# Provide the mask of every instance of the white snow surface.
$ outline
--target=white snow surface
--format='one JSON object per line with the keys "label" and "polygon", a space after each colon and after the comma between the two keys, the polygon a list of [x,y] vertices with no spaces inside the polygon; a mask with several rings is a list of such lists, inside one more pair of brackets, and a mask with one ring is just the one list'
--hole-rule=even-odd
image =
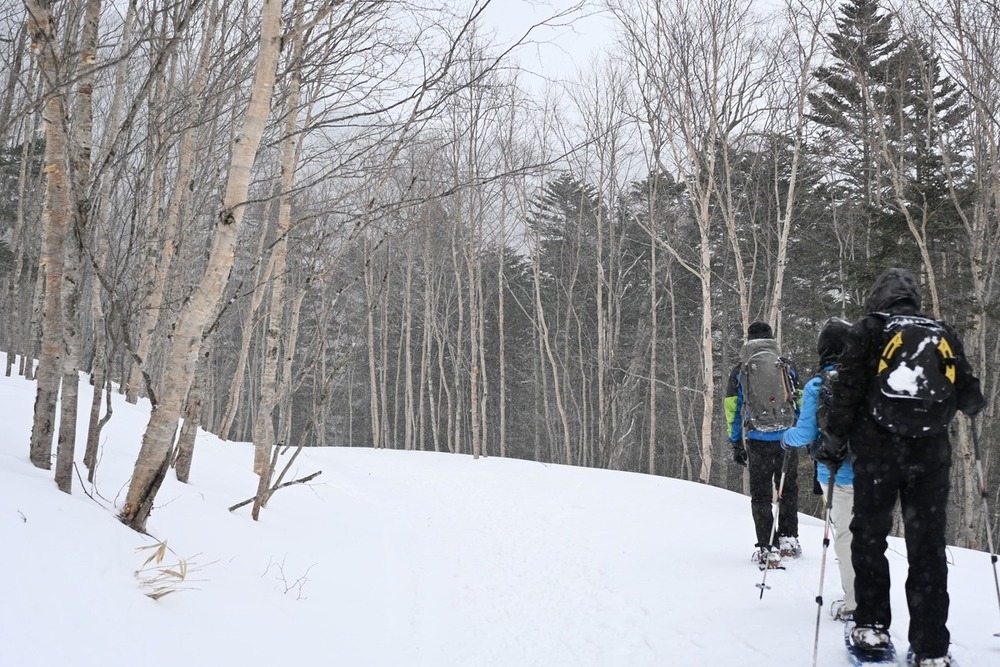
{"label": "white snow surface", "polygon": [[[75,479],[72,496],[57,491],[50,471],[36,469],[27,458],[35,384],[20,378],[0,378],[0,541],[4,574],[0,582],[0,666],[157,667],[332,665],[347,667],[522,667],[811,666],[821,570],[823,522],[803,514],[799,520],[804,556],[767,575],[768,591],[759,596],[760,573],[750,561],[754,539],[748,497],[706,485],[645,475],[456,454],[352,448],[306,449],[296,462],[291,479],[322,470],[313,482],[280,489],[255,523],[246,507],[229,513],[227,507],[255,493],[251,446],[200,433],[190,484],[181,484],[169,473],[143,536],[117,521],[149,410],[148,402],[133,407],[114,394],[114,415],[103,433],[96,486]],[[1000,665],[1000,615],[988,553],[950,548],[952,651],[965,667]],[[830,603],[842,595],[832,547],[827,555],[819,629],[819,665],[846,665],[842,628],[828,613]],[[147,597],[135,574],[159,539],[170,546],[162,566],[176,567],[183,558],[189,569],[183,590],[157,600]],[[906,650],[905,546],[895,538],[890,544],[894,621],[891,632],[901,654]],[[81,416],[77,466],[85,480],[82,455],[86,417]],[[80,403],[89,406],[90,386],[83,383]]]}

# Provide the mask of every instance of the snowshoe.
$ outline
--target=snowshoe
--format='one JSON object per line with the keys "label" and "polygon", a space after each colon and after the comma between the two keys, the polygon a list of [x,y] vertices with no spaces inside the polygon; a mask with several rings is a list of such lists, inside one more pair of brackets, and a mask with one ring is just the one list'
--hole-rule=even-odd
{"label": "snowshoe", "polygon": [[802,554],[802,549],[797,537],[791,536],[781,536],[779,539],[779,543],[778,547],[782,558],[799,558]]}
{"label": "snowshoe", "polygon": [[854,611],[846,609],[846,604],[844,600],[836,600],[831,604],[830,613],[834,620],[844,622],[853,620]]}
{"label": "snowshoe", "polygon": [[856,667],[862,667],[872,665],[897,666],[896,652],[888,632],[882,627],[857,626],[852,622],[846,622],[845,627],[845,642],[850,662]]}
{"label": "snowshoe", "polygon": [[764,547],[760,547],[753,555],[751,560],[758,565],[758,568],[762,571],[766,569],[784,569],[781,563],[781,555],[778,549],[774,547],[768,549]]}
{"label": "snowshoe", "polygon": [[906,661],[907,667],[958,667],[958,662],[949,654],[943,657],[931,658],[918,658],[911,647],[907,652]]}

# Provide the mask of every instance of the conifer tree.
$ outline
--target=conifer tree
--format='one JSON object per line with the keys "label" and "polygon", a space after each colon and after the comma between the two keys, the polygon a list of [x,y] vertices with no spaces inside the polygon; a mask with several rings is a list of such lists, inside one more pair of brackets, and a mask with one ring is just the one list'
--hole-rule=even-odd
{"label": "conifer tree", "polygon": [[893,15],[882,10],[881,0],[851,0],[841,7],[836,32],[829,35],[832,63],[814,70],[821,89],[810,95],[810,120],[820,127],[820,140],[829,155],[831,200],[839,203],[842,218],[853,222],[853,243],[846,259],[849,287],[861,294],[879,271],[892,264],[930,271],[934,245],[945,242],[956,217],[953,204],[948,195],[946,170],[953,175],[961,168],[960,152],[951,147],[968,114],[959,89],[941,70],[940,59],[929,42],[916,36],[904,39]]}
{"label": "conifer tree", "polygon": [[969,118],[970,110],[962,92],[952,79],[943,74],[940,57],[926,41],[915,37],[909,43],[901,63],[898,96],[900,108],[898,124],[901,154],[897,157],[912,176],[905,194],[906,202],[916,214],[922,213],[932,220],[939,233],[947,234],[954,231],[955,217],[948,194],[949,181],[961,190],[959,197],[963,199],[969,188],[963,148],[969,140],[963,124]]}
{"label": "conifer tree", "polygon": [[817,68],[814,74],[821,84],[822,90],[808,95],[812,110],[809,119],[824,127],[834,146],[840,147],[835,160],[847,194],[859,197],[867,209],[879,205],[880,167],[878,154],[879,126],[886,122],[889,73],[901,50],[901,40],[892,36],[892,16],[881,12],[880,0],[851,0],[842,6],[836,24],[839,31],[829,34],[833,63]]}

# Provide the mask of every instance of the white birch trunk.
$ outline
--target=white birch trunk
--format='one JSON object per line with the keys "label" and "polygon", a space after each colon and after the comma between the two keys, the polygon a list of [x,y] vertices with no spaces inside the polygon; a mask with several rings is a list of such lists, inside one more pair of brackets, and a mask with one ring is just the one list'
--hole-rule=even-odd
{"label": "white birch trunk", "polygon": [[37,386],[30,446],[30,459],[37,468],[50,469],[58,392],[63,372],[63,356],[62,303],[65,239],[71,213],[67,175],[67,150],[65,90],[59,82],[58,73],[61,57],[48,1],[25,0],[28,13],[28,28],[34,48],[38,50],[39,67],[42,79],[42,94],[45,100],[43,112],[46,142],[44,160],[45,188],[40,273],[44,278],[43,318],[40,355],[37,373]]}
{"label": "white birch trunk", "polygon": [[[253,282],[256,287],[253,292],[242,321],[241,334],[241,345],[232,380],[229,386],[229,396],[218,433],[221,438],[226,439],[232,437],[232,429],[236,414],[239,407],[251,349],[254,326],[260,306],[266,293],[262,286],[269,282],[273,273],[273,265],[274,259],[272,254],[264,268],[258,263]],[[258,244],[257,257],[263,257],[267,236],[262,228]]]}
{"label": "white birch trunk", "polygon": [[65,242],[64,290],[63,297],[65,356],[63,362],[62,394],[55,477],[58,488],[67,493],[71,492],[76,439],[79,392],[80,305],[82,298],[82,247],[86,240],[85,230],[89,226],[90,204],[87,195],[90,178],[93,120],[92,96],[93,76],[100,22],[101,0],[87,0],[80,42],[80,61],[75,103],[71,153],[72,157],[72,221],[75,228],[68,233]]}
{"label": "white birch trunk", "polygon": [[[137,360],[133,362],[132,372],[126,384],[126,400],[133,405],[137,401],[142,381],[143,365],[147,365],[161,313],[168,275],[172,267],[176,244],[175,234],[180,222],[182,207],[187,199],[195,150],[195,143],[198,131],[198,117],[202,110],[200,104],[207,80],[212,31],[216,28],[217,5],[214,1],[205,19],[201,37],[201,44],[196,71],[189,98],[188,112],[178,149],[178,160],[174,186],[168,204],[161,237],[162,241],[159,251],[149,266],[149,289],[139,313],[140,321],[136,351]],[[150,226],[155,234],[159,216],[159,202],[155,196],[158,191],[154,186],[154,197],[150,209]]]}
{"label": "white birch trunk", "polygon": [[[88,471],[88,481],[92,483],[96,476],[97,455],[100,433],[111,416],[113,410],[110,396],[111,384],[108,379],[110,363],[104,311],[101,296],[102,285],[96,277],[91,282],[90,301],[91,319],[97,324],[95,328],[95,356],[92,372],[93,393],[84,458],[84,463]],[[128,60],[127,53],[132,40],[132,32],[136,17],[136,3],[130,2],[127,10],[122,31],[121,44],[116,67],[111,107],[107,117],[108,128],[117,128],[123,110],[125,81]],[[104,178],[97,196],[96,208],[98,212],[97,219],[91,226],[87,241],[90,245],[90,251],[98,260],[101,265],[106,265],[109,244],[101,241],[110,220],[111,178]],[[109,131],[105,134],[101,149],[101,156],[110,153],[113,133]],[[100,413],[102,389],[106,389],[107,407],[104,417]]]}
{"label": "white birch trunk", "polygon": [[206,321],[221,296],[234,261],[237,235],[245,210],[251,171],[269,113],[280,43],[281,4],[279,0],[263,0],[259,54],[244,124],[236,139],[223,199],[204,277],[182,310],[170,338],[167,370],[162,394],[150,417],[121,516],[122,522],[139,531],[143,531],[155,497],[169,464],[174,435],[186,395],[190,387]]}
{"label": "white birch trunk", "polygon": [[[285,304],[289,302],[286,290],[286,276],[288,237],[291,227],[292,192],[295,180],[300,92],[300,62],[302,54],[302,40],[298,28],[302,10],[302,0],[296,0],[293,11],[293,22],[290,32],[292,41],[289,89],[280,158],[280,190],[275,242],[272,251],[273,271],[270,285],[271,297],[266,317],[265,332],[265,352],[262,365],[257,414],[253,430],[254,450],[254,471],[261,478],[259,488],[268,489],[273,471],[271,465],[271,449],[275,444],[273,413],[280,397],[277,386],[278,363],[282,353],[282,330],[285,320]],[[252,518],[257,521],[261,507],[267,500],[259,492],[252,508]],[[291,360],[291,352],[285,352],[287,366]]]}

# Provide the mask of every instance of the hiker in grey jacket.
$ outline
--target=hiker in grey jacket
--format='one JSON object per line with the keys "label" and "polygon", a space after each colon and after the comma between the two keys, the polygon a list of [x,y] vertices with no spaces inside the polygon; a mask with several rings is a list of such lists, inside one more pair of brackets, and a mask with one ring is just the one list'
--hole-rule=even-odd
{"label": "hiker in grey jacket", "polygon": [[[759,431],[750,424],[744,435],[744,391],[742,385],[742,362],[733,368],[730,374],[725,400],[729,442],[732,448],[734,462],[749,469],[752,514],[757,538],[755,559],[761,568],[778,566],[782,557],[797,557],[802,554],[798,540],[798,483],[797,479],[798,453],[794,450],[786,453],[779,444],[784,430]],[[773,339],[772,329],[768,323],[757,321],[748,326],[747,340]],[[771,507],[772,497],[780,482],[784,465],[785,477],[779,511],[779,517],[772,545],[771,536],[774,520]],[[798,389],[794,364],[783,358],[789,368],[794,391]]]}

